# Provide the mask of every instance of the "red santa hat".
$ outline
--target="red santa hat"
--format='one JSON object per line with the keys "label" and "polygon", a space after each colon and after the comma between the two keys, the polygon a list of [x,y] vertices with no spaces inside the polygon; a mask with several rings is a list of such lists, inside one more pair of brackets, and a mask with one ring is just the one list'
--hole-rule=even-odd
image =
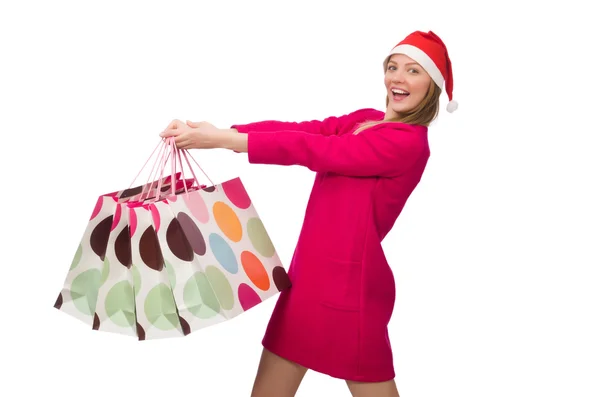
{"label": "red santa hat", "polygon": [[449,102],[446,108],[448,112],[454,112],[458,107],[458,103],[452,99],[453,84],[452,65],[445,45],[441,39],[434,33],[430,31],[427,33],[419,31],[415,31],[409,35],[394,47],[384,61],[384,70],[387,70],[387,63],[392,54],[404,54],[411,58],[422,66],[434,81],[442,90],[445,89],[449,99]]}

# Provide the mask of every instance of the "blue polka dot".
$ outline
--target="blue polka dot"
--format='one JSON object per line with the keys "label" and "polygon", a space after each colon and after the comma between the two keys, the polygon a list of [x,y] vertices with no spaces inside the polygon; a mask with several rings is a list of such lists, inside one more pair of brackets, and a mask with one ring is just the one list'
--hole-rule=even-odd
{"label": "blue polka dot", "polygon": [[212,233],[209,237],[209,243],[212,251],[218,261],[224,269],[230,273],[235,274],[238,272],[238,263],[235,255],[233,251],[230,247],[226,240],[216,233]]}

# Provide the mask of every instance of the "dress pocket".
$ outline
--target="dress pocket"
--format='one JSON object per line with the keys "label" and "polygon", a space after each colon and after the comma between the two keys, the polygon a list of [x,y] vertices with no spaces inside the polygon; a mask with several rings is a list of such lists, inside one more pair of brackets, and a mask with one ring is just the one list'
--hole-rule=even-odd
{"label": "dress pocket", "polygon": [[320,300],[321,304],[330,308],[348,311],[358,311],[360,307],[361,288],[362,262],[343,260],[331,258],[324,258],[321,268],[321,281]]}

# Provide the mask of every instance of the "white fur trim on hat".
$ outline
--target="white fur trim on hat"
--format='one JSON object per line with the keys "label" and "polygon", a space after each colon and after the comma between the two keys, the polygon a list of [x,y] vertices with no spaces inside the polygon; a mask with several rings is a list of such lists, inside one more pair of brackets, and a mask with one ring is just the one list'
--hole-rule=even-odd
{"label": "white fur trim on hat", "polygon": [[458,102],[454,100],[450,100],[452,101],[449,101],[446,107],[446,110],[450,113],[452,113],[458,109]]}
{"label": "white fur trim on hat", "polygon": [[396,54],[404,54],[411,58],[422,66],[425,70],[439,87],[443,90],[444,88],[444,80],[443,76],[441,72],[433,61],[424,51],[417,47],[412,45],[406,44],[402,44],[397,46],[390,52],[389,56]]}

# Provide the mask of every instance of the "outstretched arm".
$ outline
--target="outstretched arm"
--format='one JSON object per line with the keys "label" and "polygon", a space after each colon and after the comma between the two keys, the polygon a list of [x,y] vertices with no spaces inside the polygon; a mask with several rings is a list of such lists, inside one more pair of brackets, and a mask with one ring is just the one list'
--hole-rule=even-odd
{"label": "outstretched arm", "polygon": [[244,124],[235,124],[230,127],[241,133],[256,132],[296,131],[312,134],[329,136],[330,135],[337,135],[351,128],[354,124],[368,120],[380,120],[383,116],[383,112],[369,108],[365,108],[340,116],[334,116],[328,117],[323,120],[314,120],[298,122],[292,122],[272,120],[268,120]]}
{"label": "outstretched arm", "polygon": [[222,131],[219,135],[214,136],[217,141],[214,147],[228,149],[237,152],[248,152],[248,134],[241,134],[235,129],[227,129]]}
{"label": "outstretched arm", "polygon": [[375,121],[383,119],[383,112],[369,108],[364,108],[339,117],[331,116],[321,121],[317,120],[298,122],[286,122],[271,120],[257,122],[246,124],[235,124],[227,129],[219,129],[207,122],[194,122],[188,121],[184,123],[179,120],[173,120],[159,135],[164,138],[174,137],[178,148],[188,149],[193,148],[205,148],[210,147],[211,143],[206,141],[214,132],[245,133],[271,133],[279,131],[294,131],[323,136],[334,136],[346,134],[351,131],[356,125],[369,120]]}
{"label": "outstretched arm", "polygon": [[175,129],[169,129],[160,134],[164,138],[173,138],[178,148],[189,149],[224,148],[239,152],[247,152],[250,163],[286,165],[301,165],[317,172],[328,172],[356,176],[397,176],[407,171],[418,161],[428,155],[427,128],[400,123],[383,123],[365,130],[358,134],[346,133],[339,135],[325,135],[293,130],[269,131],[265,132],[251,131],[241,135],[236,129],[221,130],[208,123],[202,123],[197,128],[186,127]]}
{"label": "outstretched arm", "polygon": [[298,122],[292,122],[272,120],[268,120],[244,124],[235,124],[230,127],[241,133],[256,132],[274,132],[284,130],[294,130],[312,134],[329,135],[333,135],[337,134],[339,123],[339,119],[336,117],[329,117],[323,120],[314,120]]}
{"label": "outstretched arm", "polygon": [[426,138],[421,127],[397,124],[392,126],[382,126],[354,135],[330,136],[318,135],[297,131],[283,131],[241,134],[230,132],[220,135],[218,146],[239,152],[247,152],[250,163],[286,165],[301,165],[317,172],[331,172],[354,176],[377,176],[390,177],[400,175],[407,171],[423,156],[428,155],[428,146]]}

